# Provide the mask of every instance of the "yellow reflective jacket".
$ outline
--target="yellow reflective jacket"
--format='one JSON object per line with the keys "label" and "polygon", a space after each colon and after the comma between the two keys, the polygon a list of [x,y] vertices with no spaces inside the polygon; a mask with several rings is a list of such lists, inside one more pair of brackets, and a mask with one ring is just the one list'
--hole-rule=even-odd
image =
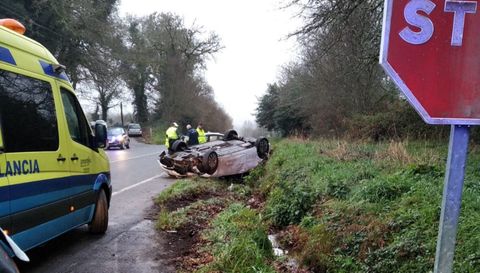
{"label": "yellow reflective jacket", "polygon": [[168,148],[169,148],[169,142],[170,140],[174,140],[178,139],[177,131],[176,133],[177,128],[173,126],[172,126],[167,129],[166,134],[165,146]]}
{"label": "yellow reflective jacket", "polygon": [[196,130],[198,133],[198,138],[199,144],[205,143],[206,141],[205,131],[202,129],[201,128],[197,128]]}

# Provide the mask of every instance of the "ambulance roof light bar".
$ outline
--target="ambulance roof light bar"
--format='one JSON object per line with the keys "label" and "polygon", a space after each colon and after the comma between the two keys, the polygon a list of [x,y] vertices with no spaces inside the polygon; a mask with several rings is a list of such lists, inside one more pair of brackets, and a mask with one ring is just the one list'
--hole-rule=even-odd
{"label": "ambulance roof light bar", "polygon": [[23,35],[24,34],[26,30],[25,26],[16,20],[7,18],[8,19],[0,19],[0,26],[3,26],[11,30],[16,32],[21,35]]}

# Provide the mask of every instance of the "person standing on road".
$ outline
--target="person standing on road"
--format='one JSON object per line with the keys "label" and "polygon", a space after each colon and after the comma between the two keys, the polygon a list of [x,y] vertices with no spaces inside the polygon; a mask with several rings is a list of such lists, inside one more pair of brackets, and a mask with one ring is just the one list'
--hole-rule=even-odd
{"label": "person standing on road", "polygon": [[188,140],[187,144],[190,146],[199,144],[199,140],[198,137],[199,135],[197,131],[189,124],[185,127],[187,128],[187,132]]}
{"label": "person standing on road", "polygon": [[172,147],[173,143],[177,140],[179,139],[177,132],[178,124],[175,122],[173,122],[171,126],[167,129],[166,134],[166,138],[165,145],[168,149],[169,152],[173,152]]}
{"label": "person standing on road", "polygon": [[201,144],[206,142],[206,138],[204,129],[203,128],[202,123],[199,123],[196,130],[198,134],[198,140],[199,144]]}

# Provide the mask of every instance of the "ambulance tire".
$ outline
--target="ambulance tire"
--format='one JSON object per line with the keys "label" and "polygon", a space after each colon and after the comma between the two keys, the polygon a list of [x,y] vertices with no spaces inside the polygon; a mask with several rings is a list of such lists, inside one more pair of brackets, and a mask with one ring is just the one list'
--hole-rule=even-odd
{"label": "ambulance tire", "polygon": [[0,272],[3,273],[18,273],[20,272],[16,265],[14,261],[7,253],[3,248],[4,247],[0,247]]}
{"label": "ambulance tire", "polygon": [[88,228],[90,233],[95,234],[104,234],[106,231],[108,227],[108,204],[105,192],[103,189],[101,189],[95,207],[94,215],[93,218],[92,222],[89,223]]}

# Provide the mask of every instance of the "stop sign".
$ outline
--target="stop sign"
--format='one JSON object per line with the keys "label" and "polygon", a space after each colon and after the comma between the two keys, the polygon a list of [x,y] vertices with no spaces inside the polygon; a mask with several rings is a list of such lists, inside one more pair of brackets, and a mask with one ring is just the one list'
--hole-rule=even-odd
{"label": "stop sign", "polygon": [[480,16],[477,12],[477,1],[423,0],[386,0],[380,58],[380,63],[409,101],[426,122],[432,124],[463,124],[467,125],[480,124]]}

